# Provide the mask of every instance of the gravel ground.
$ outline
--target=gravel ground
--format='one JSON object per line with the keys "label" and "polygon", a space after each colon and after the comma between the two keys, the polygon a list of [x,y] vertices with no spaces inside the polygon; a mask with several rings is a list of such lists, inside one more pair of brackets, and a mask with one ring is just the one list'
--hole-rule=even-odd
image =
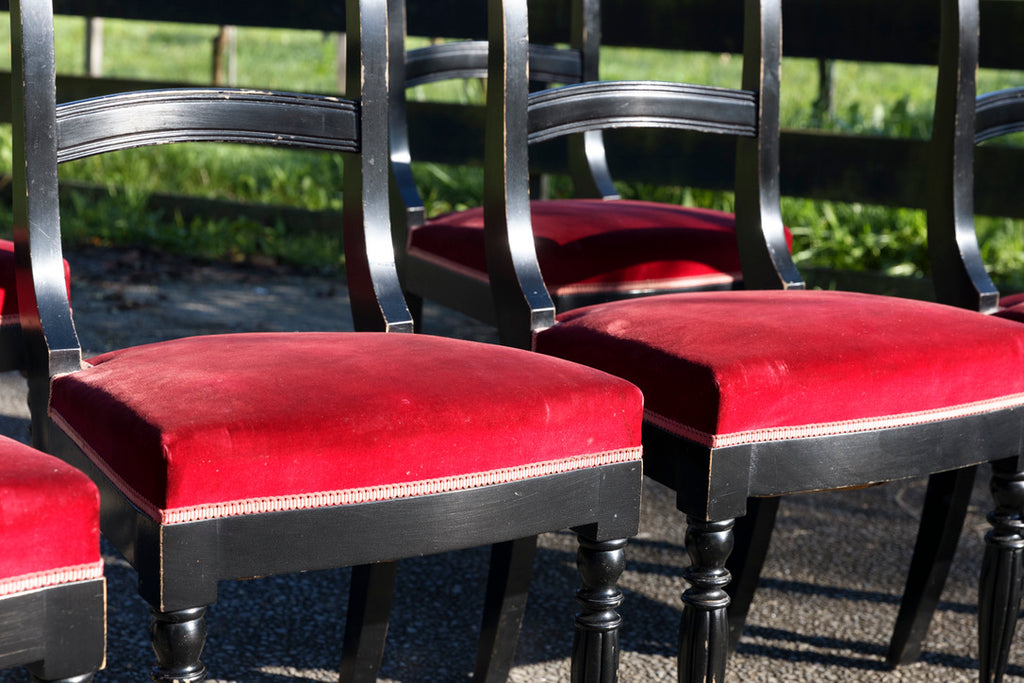
{"label": "gravel ground", "polygon": [[[977,679],[975,601],[988,498],[982,474],[947,588],[926,643],[922,662],[892,672],[885,669],[884,656],[911,550],[924,481],[909,481],[856,491],[794,496],[783,502],[772,547],[739,651],[730,662],[728,681],[969,681]],[[201,265],[133,251],[104,256],[91,252],[69,254],[74,276],[73,299],[78,329],[87,353],[175,336],[242,330],[349,329],[345,288],[331,278],[302,276],[281,269]],[[205,657],[212,682],[267,683],[336,680],[349,576],[347,569],[225,583],[208,616],[209,635]],[[487,561],[486,549],[402,561],[382,681],[407,682],[467,680],[472,669]],[[640,535],[629,545],[629,564],[621,582],[625,594],[620,681],[675,681],[675,642],[680,612],[681,570],[686,564],[682,524],[671,490],[647,482]],[[520,682],[568,681],[575,585],[575,539],[569,532],[543,535],[512,680]],[[108,664],[95,681],[123,683],[149,680],[148,609],[136,595],[133,570],[111,549],[104,545],[108,584]],[[17,374],[0,375],[0,431],[25,439],[24,384]],[[452,313],[427,306],[426,331],[493,341],[493,332]],[[1024,649],[1019,637],[1011,657],[1010,678],[1024,676]],[[25,680],[23,671],[0,672],[0,683]]]}

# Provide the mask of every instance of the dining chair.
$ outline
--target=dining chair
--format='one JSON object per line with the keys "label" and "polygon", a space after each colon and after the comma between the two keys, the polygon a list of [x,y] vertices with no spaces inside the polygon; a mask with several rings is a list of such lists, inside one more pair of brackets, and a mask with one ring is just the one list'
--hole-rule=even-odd
{"label": "dining chair", "polygon": [[[592,130],[568,137],[563,157],[549,151],[548,156],[561,159],[573,182],[573,199],[536,199],[531,205],[538,258],[553,300],[562,310],[601,301],[672,291],[728,289],[740,286],[741,277],[733,214],[663,202],[620,199],[608,166],[602,130]],[[484,248],[484,210],[480,206],[428,217],[413,171],[415,141],[409,137],[407,91],[419,85],[486,76],[487,41],[461,40],[406,50],[405,2],[397,2],[392,15],[392,165],[397,186],[395,220],[404,287],[416,311],[425,298],[492,325],[495,321]],[[601,0],[571,0],[571,33],[567,46],[533,43],[529,54],[531,86],[598,81],[601,37]],[[456,145],[472,147],[475,131],[465,117],[449,110],[447,119],[430,130],[449,137]]]}
{"label": "dining chair", "polygon": [[[941,52],[930,164],[932,170],[928,199],[928,230],[930,255],[936,275],[934,282],[937,301],[1018,322],[1024,322],[1024,294],[1001,296],[985,269],[974,224],[974,187],[975,145],[1024,130],[1024,88],[1017,87],[977,96],[976,70],[979,33],[976,13],[971,7],[956,23],[949,21],[945,35],[946,43]],[[888,657],[891,666],[914,662],[920,657],[924,639],[945,583],[968,509],[975,471],[967,469],[931,479],[926,494],[917,544]],[[1001,465],[994,473],[993,490],[999,494],[997,509],[988,516],[993,528],[986,537],[986,572],[1009,573],[1008,592],[981,602],[985,609],[980,615],[982,680],[1002,680],[1021,596],[1021,553],[1024,499],[1021,478]],[[998,548],[1015,545],[1015,549],[1000,556]]]}
{"label": "dining chair", "polygon": [[[387,11],[386,0],[347,0],[347,97],[215,88],[172,89],[126,93],[56,104],[52,4],[49,0],[12,1],[15,238],[22,325],[27,333],[31,387],[49,400],[44,447],[88,473],[101,490],[101,531],[137,572],[139,594],[152,610],[153,680],[167,683],[204,681],[205,614],[224,580],[347,566],[354,567],[341,667],[342,681],[374,680],[383,654],[374,648],[387,628],[387,596],[395,560],[482,545],[512,545],[546,531],[573,529],[579,537],[579,606],[571,652],[574,681],[615,681],[624,545],[637,530],[642,476],[640,442],[643,397],[634,385],[597,370],[518,349],[415,334],[398,282],[389,221]],[[348,287],[356,332],[246,333],[187,337],[120,349],[83,360],[62,274],[57,165],[90,155],[179,141],[265,144],[344,155],[343,233]]]}
{"label": "dining chair", "polygon": [[[644,473],[677,491],[677,507],[686,517],[689,556],[679,636],[679,681],[723,681],[728,648],[729,573],[726,564],[735,541],[734,527],[752,499],[802,492],[840,489],[957,470],[992,461],[994,468],[995,529],[980,582],[982,615],[1001,611],[1007,618],[982,630],[982,680],[990,680],[990,650],[1001,651],[1013,620],[1010,595],[1019,579],[994,567],[1017,567],[1024,540],[1003,518],[1019,519],[1024,400],[1024,330],[1008,321],[947,305],[850,292],[806,290],[785,244],[779,200],[778,125],[782,24],[779,0],[745,0],[742,88],[733,90],[672,83],[631,82],[578,84],[531,94],[528,87],[529,38],[526,0],[489,0],[490,59],[485,186],[485,217],[488,265],[503,342],[592,366],[630,380],[645,392]],[[746,289],[661,295],[589,306],[555,315],[533,245],[528,185],[528,142],[614,125],[677,128],[736,137],[736,224]],[[956,49],[948,41],[978,22],[974,0],[943,0],[943,53]]]}
{"label": "dining chair", "polygon": [[81,472],[63,462],[12,439],[0,435],[0,669],[27,667],[32,681],[50,681],[64,683],[87,683],[104,664],[105,642],[105,583],[99,544],[99,496],[96,486]]}

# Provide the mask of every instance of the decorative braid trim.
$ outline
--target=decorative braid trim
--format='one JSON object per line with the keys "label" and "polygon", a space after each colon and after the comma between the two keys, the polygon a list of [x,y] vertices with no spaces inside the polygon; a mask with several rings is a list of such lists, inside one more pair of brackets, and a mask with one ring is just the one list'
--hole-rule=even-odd
{"label": "decorative braid trim", "polygon": [[0,579],[0,597],[4,597],[57,585],[101,578],[103,574],[104,565],[103,560],[97,562],[36,572],[8,578]]}
{"label": "decorative braid trim", "polygon": [[[696,276],[681,277],[665,279],[631,280],[620,282],[600,283],[579,283],[550,287],[550,294],[555,297],[583,294],[619,293],[641,290],[671,290],[683,288],[696,288],[732,284],[742,277],[740,272],[734,273],[713,273]],[[408,254],[437,266],[450,270],[460,275],[486,284],[488,280],[486,273],[417,247],[408,247]]]}
{"label": "decorative braid trim", "polygon": [[10,313],[6,314],[0,315],[0,326],[16,326],[20,325],[20,313]]}
{"label": "decorative braid trim", "polygon": [[682,288],[693,288],[732,284],[741,277],[741,273],[714,273],[697,276],[680,277],[668,279],[651,279],[639,281],[632,280],[623,282],[607,283],[587,283],[571,284],[553,289],[553,295],[562,296],[577,294],[627,292],[637,290],[667,290]]}
{"label": "decorative braid trim", "polygon": [[710,448],[719,448],[743,444],[812,437],[829,436],[930,423],[970,416],[1024,405],[1024,393],[936,409],[870,418],[795,426],[787,426],[750,430],[725,434],[710,434],[688,426],[645,408],[645,420],[667,431]]}
{"label": "decorative braid trim", "polygon": [[482,472],[401,483],[337,490],[236,500],[166,509],[159,508],[128,484],[110,467],[60,415],[51,411],[51,418],[78,446],[89,458],[122,492],[137,508],[162,524],[176,524],[227,517],[364,503],[436,494],[482,487],[607,465],[640,460],[642,456],[642,447],[627,448]]}

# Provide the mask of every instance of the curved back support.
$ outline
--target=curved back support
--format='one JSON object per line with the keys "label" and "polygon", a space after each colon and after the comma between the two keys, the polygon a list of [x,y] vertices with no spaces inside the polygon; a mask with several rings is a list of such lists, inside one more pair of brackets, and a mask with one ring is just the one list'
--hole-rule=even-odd
{"label": "curved back support", "polygon": [[[438,44],[405,51],[407,31],[405,0],[390,0],[391,82],[391,156],[396,188],[396,199],[402,199],[406,228],[420,226],[425,219],[423,201],[414,182],[411,166],[412,157],[408,135],[406,90],[415,86],[457,79],[487,78],[487,41],[461,41]],[[529,53],[530,79],[533,84],[568,84],[598,80],[600,38],[600,0],[572,0],[572,28],[569,48],[538,44],[532,45]],[[593,131],[569,139],[568,164],[577,196],[619,198],[608,168],[601,131]]]}
{"label": "curved back support", "polygon": [[489,0],[490,62],[486,151],[485,208],[487,231],[487,264],[499,314],[499,327],[504,341],[516,345],[529,345],[531,333],[554,323],[553,310],[539,272],[530,223],[528,185],[528,144],[566,135],[620,127],[660,127],[736,136],[737,140],[737,222],[744,275],[748,288],[798,288],[804,286],[789,255],[779,207],[778,164],[778,95],[781,52],[781,10],[779,0],[746,0],[743,89],[736,90],[678,83],[629,81],[617,82],[586,82],[531,94],[528,87],[530,64],[526,0]]}
{"label": "curved back support", "polygon": [[125,93],[56,105],[52,2],[48,0],[23,0],[11,2],[13,63],[15,223],[14,230],[18,254],[19,303],[33,366],[49,376],[75,371],[81,367],[81,352],[68,301],[61,254],[57,164],[92,155],[143,146],[182,142],[219,142],[261,144],[345,153],[345,242],[354,316],[359,329],[411,330],[411,320],[401,294],[391,245],[387,184],[387,45],[383,39],[363,41],[361,32],[384,37],[385,0],[351,0],[349,4],[349,98],[342,98],[236,89],[199,88]]}
{"label": "curved back support", "polygon": [[941,3],[942,13],[938,79],[932,138],[930,145],[931,171],[927,208],[929,252],[936,295],[940,302],[989,313],[997,309],[998,292],[985,270],[974,229],[973,170],[975,138],[976,74],[978,59],[979,14],[977,0],[949,1]]}
{"label": "curved back support", "polygon": [[994,138],[1015,133],[1024,132],[1024,87],[1016,87],[985,94],[977,97],[974,139],[975,145]]}

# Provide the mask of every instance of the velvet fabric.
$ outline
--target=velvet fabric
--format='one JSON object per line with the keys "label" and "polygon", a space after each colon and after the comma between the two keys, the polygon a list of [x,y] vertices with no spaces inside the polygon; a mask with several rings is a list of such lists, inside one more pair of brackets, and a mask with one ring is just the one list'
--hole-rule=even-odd
{"label": "velvet fabric", "polygon": [[[18,298],[16,290],[14,243],[9,240],[0,240],[0,325],[20,325]],[[65,280],[70,288],[70,265],[64,260]]]}
{"label": "velvet fabric", "polygon": [[[533,201],[530,205],[539,263],[546,282],[553,295],[638,289],[654,290],[729,284],[739,277],[740,269],[733,215],[721,212],[646,201],[585,199]],[[409,252],[486,281],[486,270],[482,208],[477,208],[442,216],[410,231]]]}
{"label": "velvet fabric", "polygon": [[1024,293],[1018,293],[1000,298],[999,309],[994,315],[1019,322],[1024,322]]}
{"label": "velvet fabric", "polygon": [[167,523],[273,509],[288,509],[427,493],[528,477],[602,463],[601,458],[639,459],[642,396],[631,384],[592,369],[516,349],[423,335],[370,333],[258,333],[187,338],[114,351],[91,359],[87,369],[52,380],[51,415],[142,510]]}
{"label": "velvet fabric", "polygon": [[556,325],[535,335],[535,350],[602,369],[636,383],[645,393],[647,419],[676,434],[711,447],[768,440],[843,433],[950,418],[1024,403],[1024,326],[974,312],[941,305],[887,297],[828,291],[730,291],[663,295],[584,308],[560,314]]}
{"label": "velvet fabric", "polygon": [[[65,570],[81,567],[91,568],[87,573],[98,575],[101,571],[99,543],[99,494],[97,488],[86,475],[56,458],[5,437],[0,437],[0,595],[10,594],[11,579],[41,574],[57,577]],[[30,581],[30,588],[42,587]]]}

